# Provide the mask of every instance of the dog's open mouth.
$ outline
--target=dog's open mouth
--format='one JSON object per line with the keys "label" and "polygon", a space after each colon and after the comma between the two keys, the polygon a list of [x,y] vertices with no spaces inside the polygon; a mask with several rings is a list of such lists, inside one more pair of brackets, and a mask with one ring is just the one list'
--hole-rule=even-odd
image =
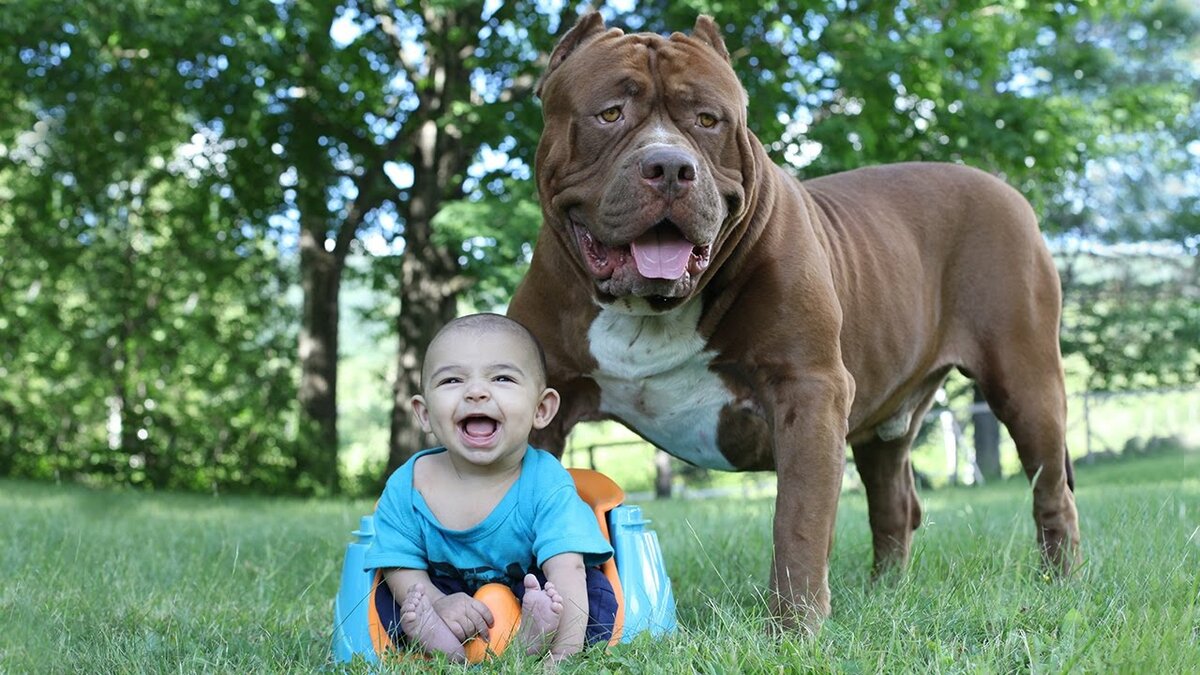
{"label": "dog's open mouth", "polygon": [[585,262],[592,275],[599,280],[609,279],[616,270],[632,261],[641,276],[648,279],[678,280],[688,273],[696,276],[707,268],[710,261],[711,245],[697,245],[689,241],[670,220],[664,219],[628,245],[608,246],[597,240],[588,229],[572,219],[571,222]]}

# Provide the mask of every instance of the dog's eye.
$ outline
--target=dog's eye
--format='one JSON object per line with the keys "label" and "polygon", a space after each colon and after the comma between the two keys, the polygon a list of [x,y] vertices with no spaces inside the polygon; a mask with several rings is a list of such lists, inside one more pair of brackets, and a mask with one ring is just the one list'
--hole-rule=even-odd
{"label": "dog's eye", "polygon": [[718,120],[714,115],[707,113],[699,113],[697,120],[698,125],[704,128],[712,128],[717,124]]}
{"label": "dog's eye", "polygon": [[622,116],[622,110],[620,106],[613,106],[601,112],[598,116],[601,121],[605,123],[612,123],[618,121]]}

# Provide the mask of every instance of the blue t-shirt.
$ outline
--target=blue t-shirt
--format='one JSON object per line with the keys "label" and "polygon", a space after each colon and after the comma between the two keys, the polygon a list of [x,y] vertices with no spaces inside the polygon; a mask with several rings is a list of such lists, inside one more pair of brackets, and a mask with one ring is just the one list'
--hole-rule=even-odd
{"label": "blue t-shirt", "polygon": [[443,528],[413,484],[413,465],[423,456],[447,451],[443,447],[420,452],[393,473],[386,485],[375,512],[375,536],[365,556],[364,569],[393,568],[422,569],[434,574],[462,579],[473,590],[486,583],[497,582],[509,585],[519,582],[525,574],[541,566],[553,556],[566,552],[582,554],[585,566],[599,565],[612,556],[612,549],[600,531],[594,512],[578,495],[573,479],[560,462],[547,452],[529,447],[523,458],[520,475],[491,513],[476,526],[462,531]]}

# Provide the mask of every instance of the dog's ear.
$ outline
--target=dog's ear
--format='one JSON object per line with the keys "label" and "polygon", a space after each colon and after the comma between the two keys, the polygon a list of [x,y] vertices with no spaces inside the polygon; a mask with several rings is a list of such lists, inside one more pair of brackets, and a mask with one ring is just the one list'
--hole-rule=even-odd
{"label": "dog's ear", "polygon": [[535,94],[540,97],[547,77],[556,69],[578,48],[596,36],[604,32],[606,28],[602,15],[596,10],[583,16],[560,40],[551,54],[548,65],[539,80],[535,89]]}
{"label": "dog's ear", "polygon": [[730,55],[725,45],[724,40],[719,27],[711,16],[705,15],[699,15],[693,29],[693,37],[698,39],[710,45],[722,58],[728,62],[730,61]]}

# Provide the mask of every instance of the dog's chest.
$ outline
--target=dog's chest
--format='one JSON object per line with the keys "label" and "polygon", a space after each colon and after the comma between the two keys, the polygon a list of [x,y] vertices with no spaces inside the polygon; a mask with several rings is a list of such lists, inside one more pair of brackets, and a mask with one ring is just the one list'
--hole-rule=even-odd
{"label": "dog's chest", "polygon": [[733,468],[719,449],[717,435],[721,410],[735,399],[719,377],[708,368],[714,353],[705,349],[705,342],[697,331],[701,303],[693,302],[667,314],[637,315],[624,313],[608,308],[603,309],[588,330],[589,350],[599,366],[591,376],[601,390],[600,410],[623,421],[649,440],[674,455],[697,466],[727,470]]}

